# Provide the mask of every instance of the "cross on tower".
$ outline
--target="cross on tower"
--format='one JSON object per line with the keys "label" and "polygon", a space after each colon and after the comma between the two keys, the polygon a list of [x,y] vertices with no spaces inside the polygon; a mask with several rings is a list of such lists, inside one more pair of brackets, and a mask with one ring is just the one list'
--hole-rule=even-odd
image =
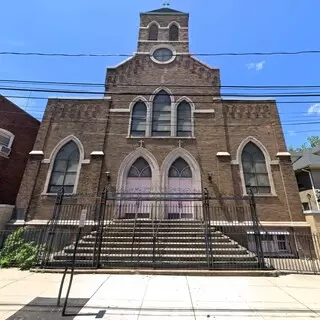
{"label": "cross on tower", "polygon": [[143,147],[144,140],[143,142],[142,138],[139,142],[139,146],[142,147]]}
{"label": "cross on tower", "polygon": [[169,7],[170,5],[170,3],[168,2],[164,2],[163,5],[165,7]]}

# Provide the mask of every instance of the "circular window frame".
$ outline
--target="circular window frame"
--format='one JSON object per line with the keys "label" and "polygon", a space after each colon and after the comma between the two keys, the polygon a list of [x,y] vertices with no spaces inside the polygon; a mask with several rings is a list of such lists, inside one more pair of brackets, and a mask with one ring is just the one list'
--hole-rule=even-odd
{"label": "circular window frame", "polygon": [[[159,45],[154,47],[153,47],[151,51],[150,52],[150,57],[152,61],[158,64],[168,64],[174,61],[176,57],[176,51],[172,46],[168,45]],[[172,56],[169,60],[165,61],[161,61],[157,60],[154,56],[154,52],[158,50],[159,49],[168,49],[172,52]]]}

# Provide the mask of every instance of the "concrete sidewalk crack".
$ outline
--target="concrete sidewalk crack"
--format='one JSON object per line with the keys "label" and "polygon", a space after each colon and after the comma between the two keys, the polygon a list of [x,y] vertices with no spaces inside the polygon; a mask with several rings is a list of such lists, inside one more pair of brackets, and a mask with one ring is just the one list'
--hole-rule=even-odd
{"label": "concrete sidewalk crack", "polygon": [[140,303],[139,311],[138,315],[137,320],[139,320],[141,312],[141,311],[143,304],[146,294],[150,280],[151,277],[148,277],[148,282],[147,282],[145,290],[143,295],[141,305]]}
{"label": "concrete sidewalk crack", "polygon": [[185,276],[187,284],[189,294],[192,308],[194,319],[196,319],[196,316],[193,302],[192,297],[192,296],[188,280],[187,276]]}

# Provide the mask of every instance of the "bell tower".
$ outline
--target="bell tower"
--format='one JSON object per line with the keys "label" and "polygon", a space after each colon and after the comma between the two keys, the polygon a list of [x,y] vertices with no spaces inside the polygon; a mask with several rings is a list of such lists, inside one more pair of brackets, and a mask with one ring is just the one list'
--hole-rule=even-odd
{"label": "bell tower", "polygon": [[137,53],[151,53],[158,48],[169,48],[176,53],[189,53],[189,34],[188,30],[189,18],[189,14],[166,7],[165,7],[147,12],[140,13],[140,27]]}

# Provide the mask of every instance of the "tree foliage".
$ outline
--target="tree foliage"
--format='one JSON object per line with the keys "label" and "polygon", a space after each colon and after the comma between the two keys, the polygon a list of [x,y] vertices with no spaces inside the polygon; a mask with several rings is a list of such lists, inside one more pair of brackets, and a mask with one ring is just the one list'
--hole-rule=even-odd
{"label": "tree foliage", "polygon": [[296,148],[295,148],[292,146],[289,147],[289,151],[295,151],[297,152],[305,150],[309,148],[312,148],[317,146],[320,145],[320,136],[308,136],[307,139],[307,141],[303,143],[300,147]]}
{"label": "tree foliage", "polygon": [[8,236],[5,242],[3,247],[0,252],[0,268],[17,267],[24,269],[29,269],[36,265],[37,259],[38,246],[33,242],[29,242],[23,238],[24,229],[20,228]]}

